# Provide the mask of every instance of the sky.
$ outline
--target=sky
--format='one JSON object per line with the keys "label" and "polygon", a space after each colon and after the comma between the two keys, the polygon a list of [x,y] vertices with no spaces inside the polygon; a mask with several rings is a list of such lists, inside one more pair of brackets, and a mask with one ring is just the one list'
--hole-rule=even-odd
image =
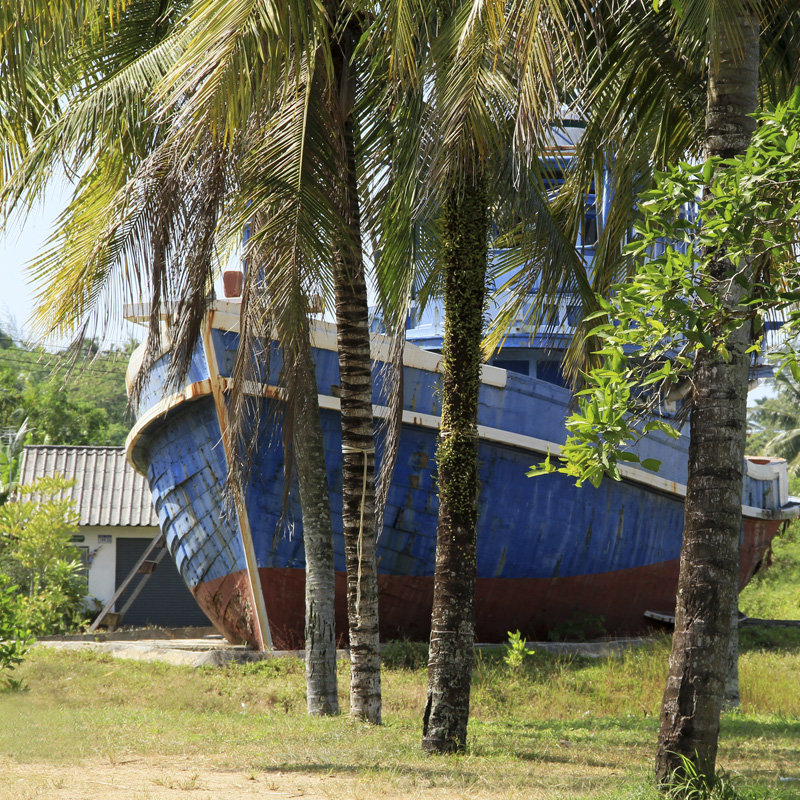
{"label": "sky", "polygon": [[59,210],[60,192],[55,191],[49,196],[47,202],[33,210],[23,226],[20,220],[12,220],[0,236],[0,325],[11,323],[29,333],[27,321],[34,309],[34,289],[30,284],[25,265],[35,257],[39,249],[48,238],[54,220]]}
{"label": "sky", "polygon": [[[27,266],[35,257],[52,232],[55,220],[67,200],[68,188],[63,180],[60,184],[54,182],[43,204],[32,211],[23,225],[19,220],[11,222],[6,231],[0,234],[0,327],[7,328],[9,323],[27,338],[32,335],[29,320],[35,306],[35,287],[31,284]],[[120,322],[105,331],[104,346],[121,345],[132,336],[139,338],[137,327]],[[748,395],[749,405],[753,405],[756,400],[771,393],[771,383],[763,383]],[[65,346],[68,341],[56,341],[53,346]]]}
{"label": "sky", "polygon": [[[10,328],[27,339],[32,339],[34,333],[29,321],[35,309],[37,288],[31,282],[28,266],[37,256],[53,232],[56,219],[68,202],[71,188],[64,177],[52,179],[47,191],[44,202],[33,209],[24,221],[18,219],[10,221],[5,231],[0,231],[0,328]],[[120,319],[110,324],[106,330],[88,333],[99,338],[104,347],[124,344],[132,337],[140,340],[144,334],[144,327],[127,323]],[[47,342],[55,347],[63,347],[70,343],[68,339]],[[220,280],[217,290],[218,297],[223,295]]]}
{"label": "sky", "polygon": [[[40,252],[53,232],[56,219],[68,202],[71,188],[65,179],[61,178],[51,180],[43,203],[32,210],[25,220],[12,219],[5,230],[0,232],[0,328],[12,328],[14,332],[29,340],[35,338],[30,319],[35,309],[37,288],[32,282],[28,266]],[[141,340],[140,329],[144,334],[144,329],[119,319],[109,325],[106,330],[89,331],[87,335],[99,337],[104,348],[124,344],[132,337]],[[70,343],[69,338],[45,342],[49,347],[64,347]]]}
{"label": "sky", "polygon": [[[28,340],[36,338],[30,320],[35,308],[37,288],[33,283],[28,266],[40,252],[53,232],[56,219],[69,199],[69,186],[63,179],[51,181],[43,203],[35,206],[24,220],[18,217],[10,221],[5,230],[0,232],[0,326]],[[125,343],[131,335],[137,336],[135,327],[120,322],[108,328],[101,338],[105,347]],[[69,339],[47,341],[48,346],[61,347],[69,345]]]}

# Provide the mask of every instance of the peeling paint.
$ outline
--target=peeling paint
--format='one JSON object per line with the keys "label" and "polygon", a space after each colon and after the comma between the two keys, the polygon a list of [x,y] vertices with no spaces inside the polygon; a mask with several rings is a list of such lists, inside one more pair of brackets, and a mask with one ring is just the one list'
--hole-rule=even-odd
{"label": "peeling paint", "polygon": [[[570,395],[533,378],[511,375],[504,391],[492,388],[491,401],[481,402],[479,445],[481,495],[479,505],[477,629],[483,641],[502,640],[509,629],[538,631],[578,608],[607,617],[610,632],[636,632],[644,627],[643,611],[669,612],[674,599],[683,518],[682,475],[685,441],[674,446],[665,460],[665,477],[646,476],[577,489],[565,475],[530,480],[524,476],[542,442],[563,439],[563,419]],[[128,456],[146,470],[162,529],[186,582],[220,629],[253,642],[253,609],[246,580],[246,561],[234,513],[226,512],[222,490],[226,473],[219,415],[208,380],[190,383],[182,392],[145,412],[129,440]],[[432,375],[410,375],[408,394],[420,407],[405,419],[397,466],[378,546],[383,636],[424,631],[429,626],[437,515],[435,448],[439,432],[434,399],[413,386],[429,385]],[[282,518],[283,458],[280,436],[263,437],[246,497],[255,557],[270,629],[285,642],[302,635],[303,608],[301,515],[295,491],[291,492],[286,517]],[[336,570],[343,576],[344,556],[341,543],[340,438],[338,399],[329,397],[321,411],[335,528]],[[780,508],[755,508],[743,527],[742,578],[747,580],[779,527]],[[315,352],[320,386],[339,385],[334,352]],[[272,374],[254,388],[271,403],[284,402]],[[769,464],[747,481],[773,481],[779,467]],[[760,494],[751,485],[752,496],[781,502],[773,484]],[[225,392],[229,376],[219,376],[219,387]]]}

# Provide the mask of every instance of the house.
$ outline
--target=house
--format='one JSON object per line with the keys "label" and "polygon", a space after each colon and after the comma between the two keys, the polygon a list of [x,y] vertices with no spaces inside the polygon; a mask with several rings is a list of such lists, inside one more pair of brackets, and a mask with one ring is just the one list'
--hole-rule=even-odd
{"label": "house", "polygon": [[[61,475],[76,482],[64,494],[74,501],[79,517],[79,532],[72,538],[80,551],[87,572],[89,594],[103,606],[113,597],[116,589],[126,578],[159,532],[157,516],[153,507],[150,490],[146,480],[129,465],[123,447],[67,446],[25,446],[21,464],[19,480],[21,484],[29,484],[44,476]],[[167,557],[160,562],[124,616],[123,625],[155,625],[167,627],[208,626],[209,621],[197,604],[179,574],[172,559]],[[121,609],[137,581],[116,602],[116,610]]]}

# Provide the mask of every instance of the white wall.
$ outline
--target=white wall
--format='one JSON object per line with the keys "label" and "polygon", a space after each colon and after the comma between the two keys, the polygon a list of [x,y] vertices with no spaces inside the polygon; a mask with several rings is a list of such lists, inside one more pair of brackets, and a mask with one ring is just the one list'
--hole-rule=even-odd
{"label": "white wall", "polygon": [[[102,527],[81,527],[78,533],[85,540],[75,542],[76,546],[88,549],[89,568],[88,575],[88,585],[89,595],[97,599],[104,606],[112,597],[116,589],[116,539],[121,538],[145,538],[152,539],[158,532],[158,527],[116,527],[104,526]],[[104,540],[110,537],[110,542]]]}

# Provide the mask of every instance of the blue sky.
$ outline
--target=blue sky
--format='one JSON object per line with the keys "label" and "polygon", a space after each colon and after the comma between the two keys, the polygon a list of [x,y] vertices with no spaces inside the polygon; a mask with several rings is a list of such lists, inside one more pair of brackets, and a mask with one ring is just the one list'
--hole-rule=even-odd
{"label": "blue sky", "polygon": [[26,264],[33,259],[49,235],[52,224],[59,210],[58,199],[55,192],[47,203],[31,212],[23,227],[19,220],[13,221],[0,236],[0,260],[2,280],[2,287],[0,291],[0,321],[7,322],[9,318],[19,326],[26,326],[34,307],[34,289],[28,282],[29,278],[26,271]]}
{"label": "blue sky", "polygon": [[[37,289],[31,282],[28,266],[35,258],[53,232],[55,221],[69,199],[69,187],[63,178],[53,180],[43,203],[33,208],[25,220],[13,219],[0,235],[0,327],[8,327],[9,323],[26,338],[33,338],[33,333],[29,321],[35,307],[35,297]],[[132,335],[139,339],[137,327],[120,322],[110,326],[107,331],[89,332],[103,339],[106,345],[122,344]],[[53,345],[64,346],[69,341],[55,341]]]}

